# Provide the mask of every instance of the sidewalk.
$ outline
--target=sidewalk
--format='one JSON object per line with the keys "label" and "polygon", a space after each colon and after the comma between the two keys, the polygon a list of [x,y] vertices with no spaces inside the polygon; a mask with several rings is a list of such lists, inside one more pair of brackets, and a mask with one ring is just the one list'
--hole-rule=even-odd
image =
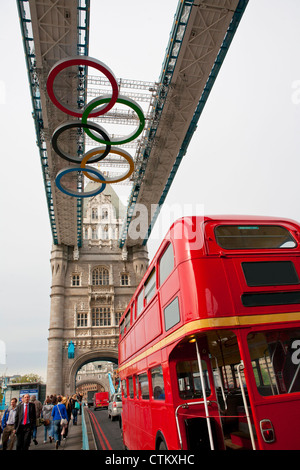
{"label": "sidewalk", "polygon": [[[77,420],[77,425],[74,425],[72,419],[69,425],[68,436],[65,440],[61,440],[61,444],[58,450],[96,450],[96,446],[93,434],[93,432],[87,409],[88,408],[83,406],[82,411],[85,417],[85,426],[83,426],[82,419],[82,415],[78,415]],[[36,445],[31,441],[29,450],[56,450],[55,446],[55,442],[50,443],[49,436],[46,443],[44,443],[44,427],[43,425],[37,428],[37,440],[38,444]],[[2,442],[0,438],[0,451],[2,451]],[[14,445],[14,451],[16,446]]]}
{"label": "sidewalk", "polygon": [[[70,422],[69,427],[68,436],[65,440],[61,440],[61,444],[58,450],[82,450],[82,416],[78,414],[77,425],[73,425],[73,421]],[[48,442],[44,444],[44,425],[38,427],[37,433],[37,437],[38,445],[35,445],[32,440],[29,450],[56,450],[55,445],[55,440],[51,444],[48,436]]]}

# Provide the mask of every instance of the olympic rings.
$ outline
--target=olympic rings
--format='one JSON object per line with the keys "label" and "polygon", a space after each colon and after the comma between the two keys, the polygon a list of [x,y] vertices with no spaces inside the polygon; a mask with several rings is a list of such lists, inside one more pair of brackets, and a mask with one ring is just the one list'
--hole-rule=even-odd
{"label": "olympic rings", "polygon": [[[74,192],[68,189],[64,186],[63,186],[61,182],[61,178],[65,175],[71,172],[78,171],[76,172],[82,171],[82,168],[78,166],[74,166],[72,167],[64,168],[58,172],[55,182],[59,190],[66,194],[70,196],[83,198],[86,197],[91,197],[99,194],[104,191],[106,185],[105,183],[99,180],[98,181],[102,182],[101,186],[95,190],[84,193],[78,192]],[[99,176],[103,179],[104,179],[103,175],[99,171],[92,167],[85,167],[85,169],[94,174]]]}
{"label": "olympic rings", "polygon": [[[90,179],[96,182],[102,182],[106,184],[111,184],[120,182],[128,178],[133,173],[134,169],[134,162],[132,158],[129,153],[116,147],[112,147],[111,149],[111,153],[117,154],[121,156],[126,159],[129,164],[129,168],[128,172],[123,175],[122,175],[116,179],[109,179],[105,180],[103,177],[101,179],[97,179],[90,176],[85,172],[82,173]],[[88,160],[89,160],[88,155],[87,153],[82,160],[81,165],[81,169],[86,168],[85,165]]]}
{"label": "olympic rings", "polygon": [[[53,133],[51,142],[54,150],[61,158],[76,164],[80,164],[80,166],[72,166],[65,168],[58,172],[55,181],[58,189],[67,195],[79,198],[91,197],[101,193],[105,188],[107,184],[118,183],[130,177],[134,170],[134,161],[129,153],[116,147],[112,147],[112,144],[124,144],[130,142],[139,136],[143,131],[145,124],[145,118],[141,107],[133,100],[118,94],[118,85],[115,77],[111,70],[103,63],[95,59],[85,56],[75,56],[58,61],[50,71],[47,81],[47,90],[49,97],[58,109],[71,116],[83,119],[80,121],[69,121],[58,126]],[[56,96],[54,92],[54,81],[58,74],[63,70],[69,67],[80,65],[89,66],[93,67],[105,75],[110,82],[112,89],[112,94],[96,98],[87,105],[84,110],[73,109],[61,103]],[[107,113],[117,102],[130,107],[137,115],[140,122],[136,130],[122,140],[111,139],[102,127],[95,123],[87,120],[88,118],[97,117]],[[88,151],[82,156],[72,156],[63,151],[58,144],[58,138],[63,132],[73,128],[80,128],[95,141],[106,145],[106,147],[99,147]],[[122,156],[129,164],[129,170],[115,179],[109,179],[105,180],[101,172],[93,167],[85,166],[88,163],[95,163],[104,159],[110,152]],[[86,177],[95,182],[102,183],[100,187],[95,190],[86,192],[73,191],[66,188],[61,182],[62,177],[74,171],[83,173]],[[97,178],[90,176],[90,173],[97,176]],[[99,134],[102,138],[98,137]]]}
{"label": "olympic rings", "polygon": [[[92,129],[100,134],[109,142],[109,138],[108,136],[102,127],[92,122],[88,121],[85,123],[78,121],[67,121],[66,123],[62,124],[56,128],[52,136],[52,144],[53,148],[58,155],[62,158],[68,161],[75,163],[81,163],[83,157],[77,157],[71,156],[65,153],[59,148],[58,143],[58,137],[65,131],[74,128]],[[104,154],[98,158],[91,159],[91,155],[89,158],[89,163],[94,163],[105,158],[109,153],[111,149],[111,145],[108,143],[105,152],[101,152]],[[92,155],[96,155],[95,153]]]}
{"label": "olympic rings", "polygon": [[69,115],[80,118],[82,115],[82,111],[75,110],[64,105],[59,101],[55,94],[53,89],[54,81],[58,74],[58,73],[67,68],[76,65],[80,65],[91,66],[104,74],[110,82],[112,87],[112,96],[110,101],[106,106],[99,109],[94,112],[90,117],[96,117],[104,114],[110,110],[114,105],[118,97],[118,86],[117,81],[112,71],[103,63],[96,59],[85,56],[74,56],[62,59],[55,64],[50,71],[47,80],[47,91],[50,98],[57,108]]}
{"label": "olympic rings", "polygon": [[[133,100],[129,98],[120,95],[116,101],[117,102],[126,105],[134,110],[139,117],[140,123],[137,129],[133,133],[129,135],[123,140],[111,139],[111,141],[107,141],[102,139],[97,138],[93,133],[88,130],[85,130],[86,134],[90,136],[94,140],[103,144],[108,144],[112,143],[114,144],[121,145],[129,142],[135,139],[140,135],[144,128],[145,124],[145,118],[142,110],[140,106]],[[82,116],[82,122],[86,123],[89,116],[93,116],[90,113],[93,109],[99,105],[109,102],[111,98],[107,96],[100,98],[98,97],[91,101],[85,109]]]}

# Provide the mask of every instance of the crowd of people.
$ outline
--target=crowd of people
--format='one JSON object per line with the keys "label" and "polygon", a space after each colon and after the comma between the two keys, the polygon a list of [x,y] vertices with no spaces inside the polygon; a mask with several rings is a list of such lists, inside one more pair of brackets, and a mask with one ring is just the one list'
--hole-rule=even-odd
{"label": "crowd of people", "polygon": [[66,439],[68,435],[69,423],[73,420],[73,425],[77,425],[77,417],[81,410],[82,394],[75,394],[72,396],[52,395],[48,396],[43,404],[39,401],[35,395],[24,394],[19,404],[17,398],[12,398],[10,405],[5,411],[1,422],[0,431],[0,436],[2,433],[2,450],[28,450],[31,442],[38,446],[37,435],[37,427],[41,425],[44,427],[44,443],[54,443],[57,450],[59,448],[62,439]]}

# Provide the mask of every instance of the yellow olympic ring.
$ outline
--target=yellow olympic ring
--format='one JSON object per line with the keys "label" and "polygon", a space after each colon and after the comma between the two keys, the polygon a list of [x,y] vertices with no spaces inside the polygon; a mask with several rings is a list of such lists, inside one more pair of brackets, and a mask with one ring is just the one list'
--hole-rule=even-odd
{"label": "yellow olympic ring", "polygon": [[[104,180],[92,177],[87,172],[83,172],[84,175],[90,179],[98,183],[105,183],[107,184],[118,183],[130,177],[134,170],[134,163],[133,159],[129,153],[116,147],[111,147],[110,153],[113,153],[122,156],[129,164],[129,170],[123,175],[116,179],[112,179]],[[85,168],[85,165],[91,157],[92,157],[96,154],[104,153],[105,148],[101,149],[96,149],[87,153],[81,162],[81,168]]]}

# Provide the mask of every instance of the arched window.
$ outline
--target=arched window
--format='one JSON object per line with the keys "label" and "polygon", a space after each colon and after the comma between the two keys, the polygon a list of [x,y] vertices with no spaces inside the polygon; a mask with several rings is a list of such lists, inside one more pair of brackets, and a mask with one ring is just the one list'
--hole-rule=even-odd
{"label": "arched window", "polygon": [[109,272],[106,268],[102,267],[98,267],[92,270],[92,284],[95,285],[109,285]]}
{"label": "arched window", "polygon": [[98,219],[98,209],[96,208],[92,208],[92,219]]}
{"label": "arched window", "polygon": [[102,230],[103,240],[108,240],[109,236],[108,231],[108,227],[109,226],[105,225]]}
{"label": "arched window", "polygon": [[98,229],[94,228],[92,230],[92,238],[93,240],[97,239],[97,230]]}

